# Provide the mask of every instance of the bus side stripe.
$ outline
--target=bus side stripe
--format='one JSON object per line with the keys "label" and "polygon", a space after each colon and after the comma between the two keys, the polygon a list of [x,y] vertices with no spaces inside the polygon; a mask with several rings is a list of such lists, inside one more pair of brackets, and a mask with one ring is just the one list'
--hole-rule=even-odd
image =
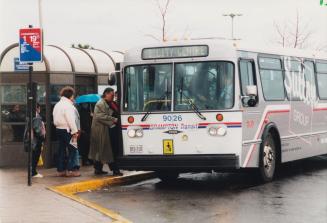
{"label": "bus side stripe", "polygon": [[[281,105],[277,106],[275,105],[271,105],[266,107],[262,116],[261,120],[259,124],[259,127],[256,132],[254,140],[258,140],[260,137],[265,123],[264,123],[266,119],[270,114],[281,113],[285,113],[290,111],[290,106],[288,105]],[[253,151],[255,150],[256,146],[256,144],[252,144],[246,156],[246,158],[244,162],[243,167],[247,167],[248,164],[252,157]]]}

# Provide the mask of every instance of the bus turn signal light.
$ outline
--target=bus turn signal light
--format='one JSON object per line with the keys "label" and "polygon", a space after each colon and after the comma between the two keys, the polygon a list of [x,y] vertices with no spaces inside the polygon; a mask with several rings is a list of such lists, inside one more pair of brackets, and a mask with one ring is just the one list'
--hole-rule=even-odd
{"label": "bus turn signal light", "polygon": [[128,119],[128,123],[130,124],[134,123],[134,117],[133,116],[129,116]]}
{"label": "bus turn signal light", "polygon": [[221,114],[217,114],[216,116],[216,120],[219,121],[223,121],[223,115]]}

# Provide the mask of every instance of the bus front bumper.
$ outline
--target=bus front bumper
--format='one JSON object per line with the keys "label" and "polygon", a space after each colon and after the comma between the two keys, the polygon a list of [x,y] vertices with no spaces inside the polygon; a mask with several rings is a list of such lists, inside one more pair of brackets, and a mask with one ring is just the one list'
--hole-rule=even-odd
{"label": "bus front bumper", "polygon": [[217,155],[165,155],[167,156],[145,155],[141,156],[139,155],[123,156],[116,158],[120,169],[129,170],[142,170],[157,171],[162,170],[184,172],[190,172],[213,171],[211,170],[220,171],[225,171],[239,169],[239,157],[234,154],[221,154]]}

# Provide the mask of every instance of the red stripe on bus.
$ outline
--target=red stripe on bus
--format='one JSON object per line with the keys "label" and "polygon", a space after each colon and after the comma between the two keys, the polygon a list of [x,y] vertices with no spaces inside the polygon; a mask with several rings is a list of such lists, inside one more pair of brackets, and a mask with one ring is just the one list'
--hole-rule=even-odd
{"label": "red stripe on bus", "polygon": [[217,122],[213,123],[201,123],[197,124],[200,126],[204,125],[217,124],[233,125],[240,125],[243,123],[241,122]]}
{"label": "red stripe on bus", "polygon": [[317,109],[313,109],[313,111],[323,111],[327,110],[327,108],[315,108]]}
{"label": "red stripe on bus", "polygon": [[126,128],[131,126],[144,127],[146,128],[149,127],[151,126],[149,124],[145,125],[144,124],[142,125],[135,124],[133,125],[122,125],[122,128]]}
{"label": "red stripe on bus", "polygon": [[[291,111],[288,109],[284,109],[286,110],[281,110],[269,111],[267,112],[263,120],[264,120],[266,119],[268,115],[272,114],[281,113],[287,113]],[[248,164],[252,157],[253,151],[255,150],[256,146],[256,144],[255,144],[250,154],[249,158],[246,163],[245,166],[246,168]],[[263,128],[265,124],[265,122],[263,121],[261,125],[260,130],[256,139],[258,140],[261,135]]]}
{"label": "red stripe on bus", "polygon": [[[269,114],[276,113],[283,113],[290,112],[290,110],[284,109],[286,110],[281,110],[271,111],[267,112],[267,113],[264,119],[266,119]],[[254,149],[255,151],[256,145],[257,144],[255,144],[252,151],[251,152],[249,159],[248,159],[246,164],[245,167],[246,167],[251,159]],[[327,108],[315,108],[317,109],[313,109],[313,111],[326,111],[327,109]],[[262,132],[263,127],[265,123],[263,122],[259,133],[257,138],[258,140]]]}

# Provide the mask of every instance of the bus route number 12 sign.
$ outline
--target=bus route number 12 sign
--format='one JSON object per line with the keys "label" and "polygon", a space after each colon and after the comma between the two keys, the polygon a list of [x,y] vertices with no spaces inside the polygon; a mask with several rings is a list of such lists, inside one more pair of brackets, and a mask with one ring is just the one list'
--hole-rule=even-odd
{"label": "bus route number 12 sign", "polygon": [[31,62],[29,63],[36,62],[42,62],[43,44],[42,34],[42,30],[39,28],[27,28],[23,29],[19,29],[19,44],[20,58],[20,62]]}

